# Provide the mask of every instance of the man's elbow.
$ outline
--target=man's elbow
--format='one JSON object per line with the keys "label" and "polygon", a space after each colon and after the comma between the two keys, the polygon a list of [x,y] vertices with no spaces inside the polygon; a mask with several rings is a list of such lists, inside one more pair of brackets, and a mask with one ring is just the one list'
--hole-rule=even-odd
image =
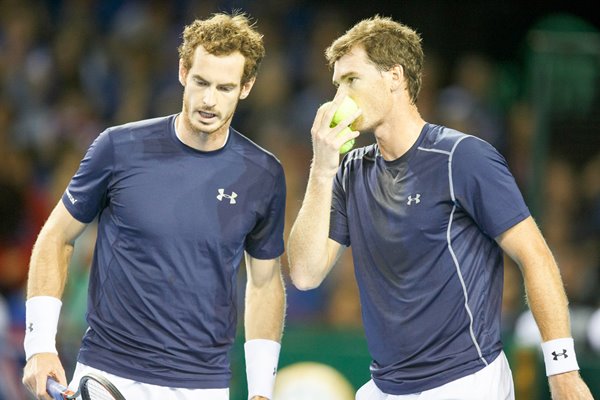
{"label": "man's elbow", "polygon": [[317,288],[321,284],[322,280],[318,278],[302,272],[297,268],[290,268],[290,276],[293,284],[298,290],[305,291]]}

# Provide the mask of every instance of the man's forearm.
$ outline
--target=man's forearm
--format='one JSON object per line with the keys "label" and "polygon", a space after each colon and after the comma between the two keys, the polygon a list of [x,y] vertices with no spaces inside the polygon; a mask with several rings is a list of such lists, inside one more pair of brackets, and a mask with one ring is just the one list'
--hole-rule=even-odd
{"label": "man's forearm", "polygon": [[249,397],[253,399],[271,399],[278,364],[285,309],[285,294],[279,261],[270,263],[258,262],[248,257],[247,261],[249,270],[246,294],[245,327],[246,341],[244,348]]}
{"label": "man's forearm", "polygon": [[533,266],[525,266],[523,269],[525,286],[528,304],[535,319],[543,341],[547,341],[553,339],[571,336],[568,305],[568,301],[563,286],[559,271],[553,258],[549,252],[540,259],[533,261],[540,264]]}
{"label": "man's forearm", "polygon": [[85,228],[85,224],[72,217],[60,200],[44,225],[37,239],[32,252],[27,288],[27,297],[42,296],[50,296],[61,299],[67,277],[67,271],[73,251],[75,240]]}
{"label": "man's forearm", "polygon": [[567,299],[558,267],[550,250],[532,217],[528,217],[502,234],[497,238],[498,242],[503,249],[518,265],[522,273],[529,306],[535,319],[542,337],[543,341],[570,336],[569,312]]}
{"label": "man's forearm", "polygon": [[321,175],[315,171],[311,171],[304,200],[290,233],[287,249],[291,276],[293,283],[300,288],[311,288],[317,286],[323,279],[328,271],[331,262],[327,247],[329,232],[330,213],[332,200],[332,192],[333,178],[326,175]]}
{"label": "man's forearm", "polygon": [[51,296],[60,299],[62,295],[66,282],[68,266],[73,252],[73,245],[64,243],[59,237],[55,237],[49,232],[42,230],[33,249],[31,259],[27,287],[27,298],[31,298],[37,296]]}
{"label": "man's forearm", "polygon": [[279,271],[278,271],[269,282],[260,286],[256,286],[250,283],[247,285],[246,294],[245,321],[245,332],[247,340],[258,339],[266,339],[280,342],[283,329],[283,325],[285,309],[285,294],[283,280]]}

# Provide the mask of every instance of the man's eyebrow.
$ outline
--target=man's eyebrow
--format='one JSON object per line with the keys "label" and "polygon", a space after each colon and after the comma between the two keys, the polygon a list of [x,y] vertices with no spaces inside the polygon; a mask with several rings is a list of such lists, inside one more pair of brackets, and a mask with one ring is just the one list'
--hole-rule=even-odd
{"label": "man's eyebrow", "polygon": [[344,80],[345,79],[349,76],[355,74],[355,72],[353,71],[349,71],[341,76],[339,80],[333,80],[332,82],[335,87],[339,86],[339,82]]}
{"label": "man's eyebrow", "polygon": [[[194,79],[198,79],[208,83],[212,83],[212,82],[198,74],[192,74],[192,78]],[[238,86],[238,83],[232,82],[228,83],[219,83],[216,85],[221,86],[231,86],[235,87]]]}

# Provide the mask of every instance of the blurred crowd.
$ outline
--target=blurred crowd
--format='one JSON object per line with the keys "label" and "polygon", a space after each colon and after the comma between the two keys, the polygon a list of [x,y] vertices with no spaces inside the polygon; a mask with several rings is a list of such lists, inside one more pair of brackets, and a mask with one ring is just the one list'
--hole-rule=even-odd
{"label": "blurred crowd", "polygon": [[[24,300],[29,255],[39,229],[58,200],[90,143],[105,127],[180,111],[182,90],[177,78],[177,51],[183,26],[195,18],[239,7],[250,14],[265,37],[267,53],[251,96],[241,103],[232,125],[277,156],[285,168],[288,191],[286,237],[297,213],[305,188],[311,156],[310,129],[317,107],[335,94],[322,51],[362,15],[359,10],[341,10],[335,3],[282,0],[236,2],[179,0],[169,1],[89,0],[4,0],[0,2],[0,372],[0,399],[26,399],[19,381],[23,364]],[[425,36],[426,69],[418,104],[424,119],[477,135],[493,144],[505,156],[557,259],[571,303],[574,336],[581,347],[600,353],[600,204],[600,40],[590,24],[592,45],[579,51],[593,68],[586,78],[577,70],[578,82],[571,84],[568,69],[563,75],[547,77],[541,86],[535,84],[536,54],[548,50],[525,34],[516,47],[509,63],[477,49],[449,56],[441,43],[429,43]],[[361,328],[357,288],[352,271],[351,251],[347,251],[321,288],[301,293],[288,284],[288,324],[318,324],[336,327]],[[58,345],[67,370],[72,368],[81,334],[84,330],[87,275],[94,242],[93,223],[77,242],[64,299]],[[523,344],[536,343],[535,328],[526,312],[521,276],[513,262],[506,260],[503,325],[507,338]],[[567,79],[568,107],[559,102],[539,102],[540,91],[562,78]],[[361,135],[357,145],[371,144],[373,135]],[[385,14],[404,22],[402,13],[380,11]],[[565,57],[571,57],[579,50],[572,47]],[[542,92],[544,99],[558,94]],[[586,93],[572,90],[579,84]]]}

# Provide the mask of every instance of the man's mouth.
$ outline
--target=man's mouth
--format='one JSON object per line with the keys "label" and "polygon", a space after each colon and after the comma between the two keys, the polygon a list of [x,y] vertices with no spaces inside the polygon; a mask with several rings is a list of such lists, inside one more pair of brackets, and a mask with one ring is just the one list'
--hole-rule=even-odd
{"label": "man's mouth", "polygon": [[203,111],[199,111],[200,116],[204,119],[209,119],[214,118],[218,115],[213,113]]}

